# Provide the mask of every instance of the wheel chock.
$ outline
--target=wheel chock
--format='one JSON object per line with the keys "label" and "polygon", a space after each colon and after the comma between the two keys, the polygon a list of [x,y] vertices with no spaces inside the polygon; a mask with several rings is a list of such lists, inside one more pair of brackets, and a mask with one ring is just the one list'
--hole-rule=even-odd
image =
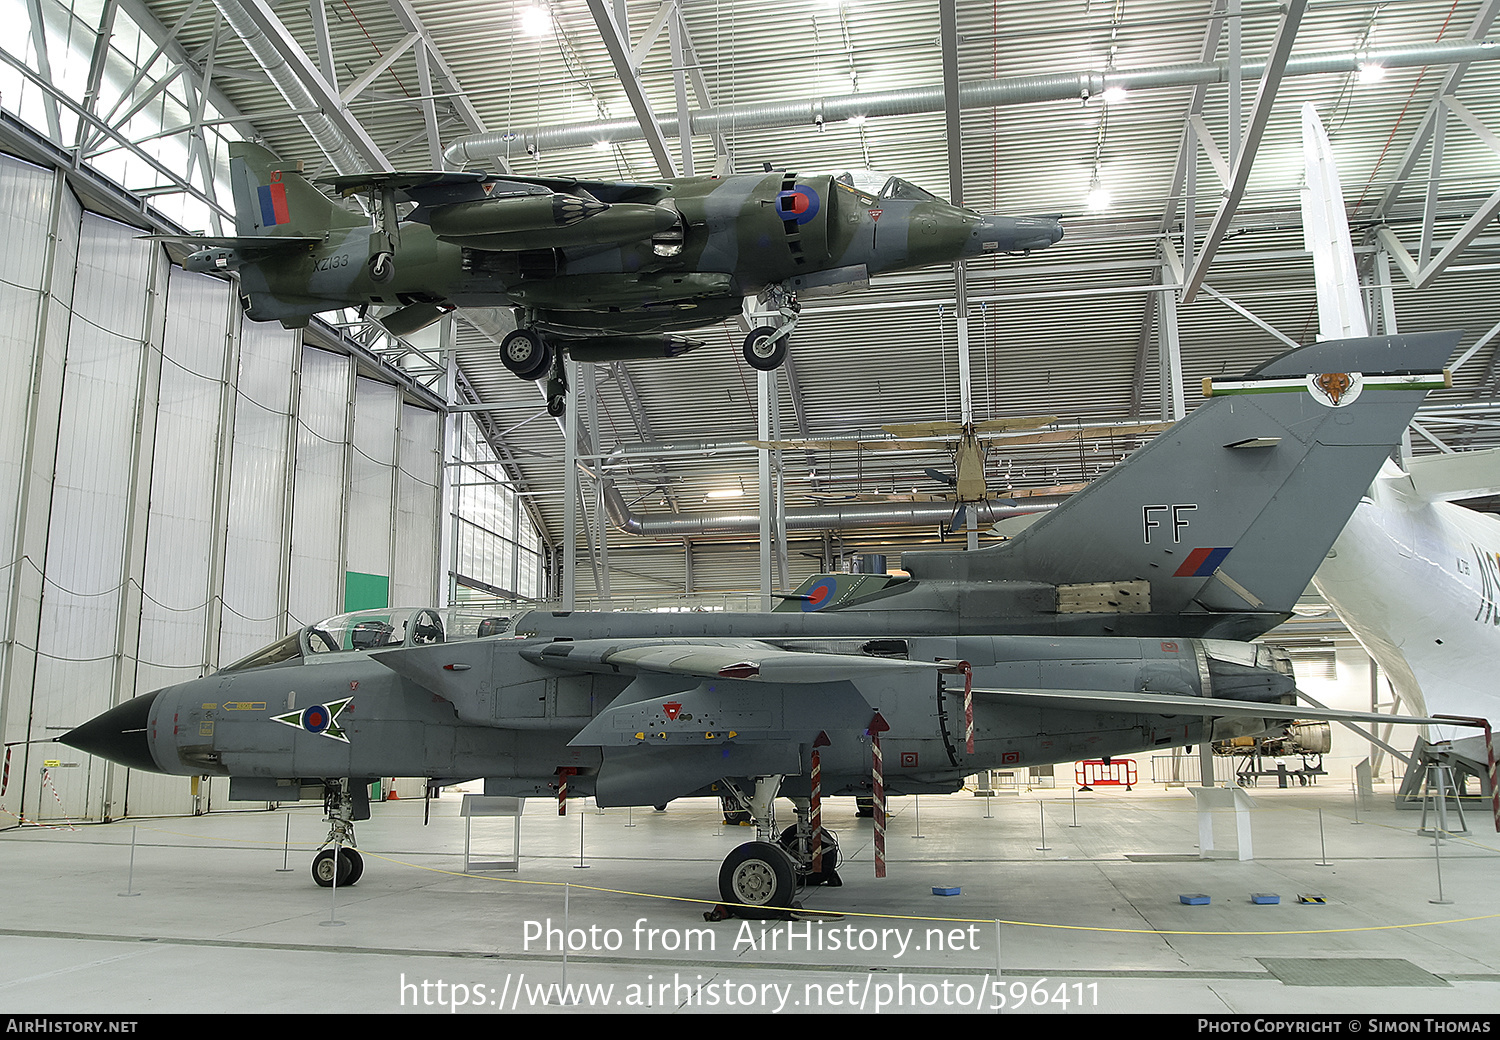
{"label": "wheel chock", "polygon": [[1278,894],[1270,893],[1251,893],[1251,903],[1261,905],[1274,905],[1279,904],[1280,898]]}
{"label": "wheel chock", "polygon": [[1179,903],[1186,905],[1210,905],[1210,897],[1205,894],[1179,894]]}
{"label": "wheel chock", "polygon": [[936,886],[931,889],[933,895],[938,896],[956,896],[961,895],[961,888],[956,886],[954,887],[946,887]]}

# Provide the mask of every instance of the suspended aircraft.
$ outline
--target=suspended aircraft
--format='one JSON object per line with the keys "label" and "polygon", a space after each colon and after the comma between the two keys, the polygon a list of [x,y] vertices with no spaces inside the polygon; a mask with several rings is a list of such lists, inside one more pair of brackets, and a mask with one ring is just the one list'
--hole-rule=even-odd
{"label": "suspended aircraft", "polygon": [[514,308],[517,326],[501,340],[502,360],[520,379],[547,379],[549,412],[562,415],[567,387],[560,361],[564,352],[583,362],[676,356],[702,343],[670,332],[704,327],[741,313],[748,300],[758,300],[756,323],[743,344],[744,358],[757,370],[780,367],[801,309],[797,295],[832,292],[866,283],[870,275],[981,256],[1023,254],[1060,241],[1062,230],[1057,218],[988,216],[949,203],[900,177],[888,177],[873,191],[859,185],[865,178],[773,172],[634,183],[457,172],[375,173],[332,177],[323,181],[339,194],[367,196],[371,219],[336,205],[291,165],[251,142],[229,145],[237,234],[222,238],[163,238],[190,271],[238,273],[248,317],[299,327],[315,313],[355,307],[392,307],[380,322],[398,336],[414,332],[456,308]]}
{"label": "suspended aircraft", "polygon": [[[1500,448],[1386,460],[1314,577],[1314,585],[1385,673],[1405,703],[1420,712],[1432,710],[1472,717],[1500,719],[1500,702],[1493,684],[1494,662],[1500,659],[1500,519],[1454,504],[1454,500],[1500,494]],[[1302,109],[1305,170],[1302,204],[1307,245],[1314,255],[1321,338],[1364,336],[1367,326],[1344,203],[1330,142],[1311,103]]]}
{"label": "suspended aircraft", "polygon": [[[62,736],[63,743],[138,770],[229,777],[231,799],[291,801],[306,790],[324,798],[332,829],[312,868],[319,884],[353,883],[362,871],[352,825],[369,813],[364,781],[379,776],[424,776],[443,783],[482,778],[487,795],[556,797],[563,786],[604,806],[651,805],[707,794],[730,796],[753,815],[757,836],[728,855],[718,875],[720,898],[752,915],[791,905],[800,885],[832,878],[837,848],[812,821],[813,799],[835,794],[876,797],[876,835],[882,834],[885,793],[954,792],[975,771],[1126,754],[1278,729],[1294,718],[1391,719],[1301,706],[1287,654],[1248,642],[1284,620],[1428,389],[1441,386],[1456,334],[1322,342],[1272,359],[1241,381],[1215,382],[1208,402],[1010,541],[978,551],[905,553],[902,575],[824,575],[811,579],[773,613],[526,612],[495,635],[458,633],[434,612],[407,612],[309,627],[216,674],[127,700]],[[1329,394],[1329,374],[1360,374],[1359,396]],[[792,799],[796,822],[778,832],[774,808],[778,795]]]}

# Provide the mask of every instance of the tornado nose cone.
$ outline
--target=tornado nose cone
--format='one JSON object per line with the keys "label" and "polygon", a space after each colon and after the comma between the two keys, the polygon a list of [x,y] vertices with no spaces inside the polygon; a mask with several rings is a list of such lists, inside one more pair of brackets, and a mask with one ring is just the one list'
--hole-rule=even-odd
{"label": "tornado nose cone", "polygon": [[162,772],[150,752],[148,727],[151,708],[160,691],[138,696],[105,712],[58,738],[61,743],[134,769]]}

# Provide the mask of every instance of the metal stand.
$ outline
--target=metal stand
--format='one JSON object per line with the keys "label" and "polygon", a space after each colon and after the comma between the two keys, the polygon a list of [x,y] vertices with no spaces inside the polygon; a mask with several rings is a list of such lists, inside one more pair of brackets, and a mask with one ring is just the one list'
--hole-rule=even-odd
{"label": "metal stand", "polygon": [[[1256,803],[1239,787],[1217,788],[1190,787],[1195,799],[1198,815],[1200,856],[1205,859],[1234,858],[1244,861],[1253,860],[1253,846],[1249,810],[1256,807]],[[1215,848],[1213,832],[1213,811],[1231,808],[1234,812],[1237,841],[1237,851],[1219,851]]]}
{"label": "metal stand", "polygon": [[[1457,816],[1458,824],[1456,828],[1449,826],[1448,813],[1452,780],[1449,766],[1441,761],[1431,761],[1426,768],[1426,793],[1423,800],[1422,816],[1418,835],[1438,837],[1469,835],[1465,820],[1462,805],[1455,791],[1452,797],[1452,808]],[[1435,827],[1428,827],[1428,811],[1432,808],[1437,822]]]}
{"label": "metal stand", "polygon": [[[465,819],[464,873],[480,871],[518,871],[520,850],[520,824],[525,802],[523,798],[473,795],[465,794],[459,814]],[[514,821],[512,855],[510,859],[480,861],[472,859],[472,822],[475,817],[509,818]]]}

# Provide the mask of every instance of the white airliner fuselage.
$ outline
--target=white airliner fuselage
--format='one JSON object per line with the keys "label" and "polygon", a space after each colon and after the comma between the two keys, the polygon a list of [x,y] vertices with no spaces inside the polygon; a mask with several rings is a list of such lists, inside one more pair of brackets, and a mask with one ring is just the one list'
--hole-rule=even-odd
{"label": "white airliner fuselage", "polygon": [[1316,587],[1383,670],[1406,702],[1404,710],[1485,717],[1494,716],[1500,655],[1500,522],[1485,514],[1424,496],[1409,475],[1389,463],[1356,511],[1313,581]]}
{"label": "white airliner fuselage", "polygon": [[[1497,677],[1500,659],[1500,521],[1451,502],[1500,492],[1500,448],[1408,458],[1405,470],[1388,461],[1314,577],[1314,585],[1389,678],[1408,710],[1488,718],[1500,723]],[[1318,300],[1320,339],[1367,335],[1367,323],[1342,193],[1330,143],[1311,102],[1303,106],[1304,175],[1301,195],[1306,245],[1313,254]],[[1434,736],[1468,736],[1468,731],[1457,729]]]}

